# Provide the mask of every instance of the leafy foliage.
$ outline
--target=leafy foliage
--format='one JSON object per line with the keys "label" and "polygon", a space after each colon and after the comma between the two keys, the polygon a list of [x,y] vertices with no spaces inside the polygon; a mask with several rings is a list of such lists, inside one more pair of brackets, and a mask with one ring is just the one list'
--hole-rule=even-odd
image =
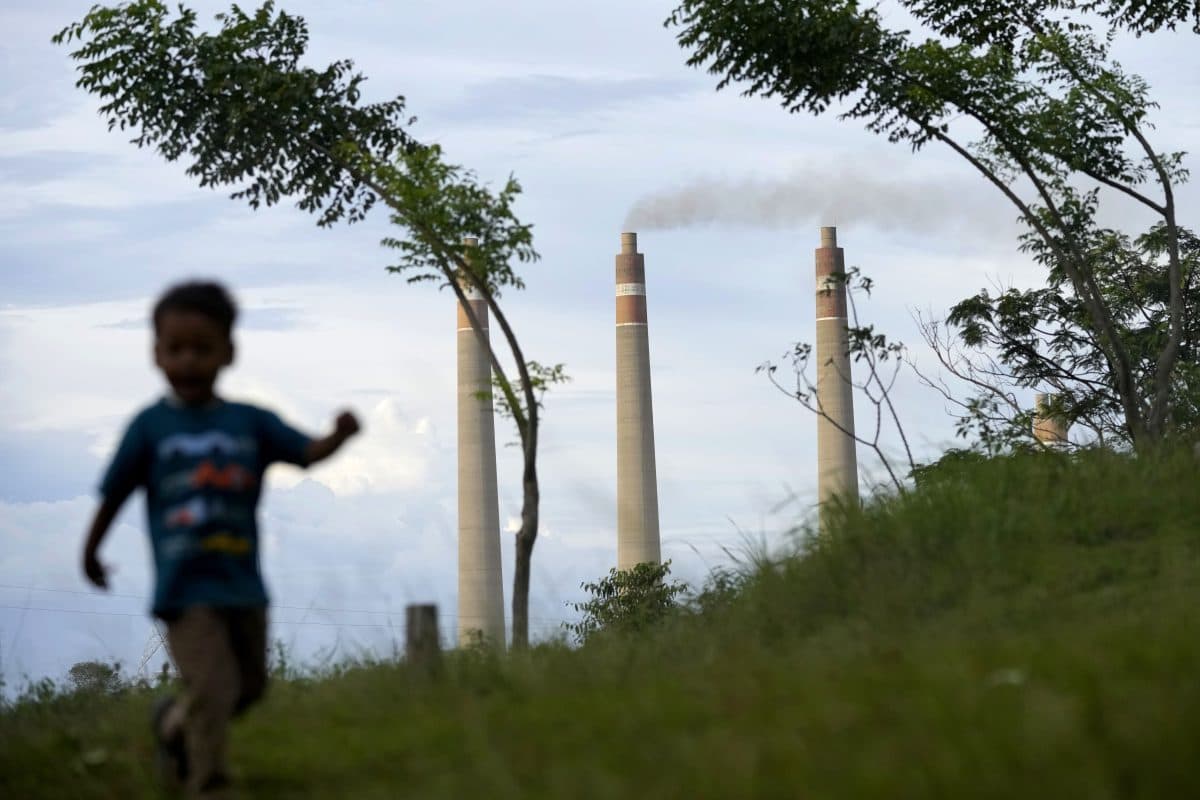
{"label": "leafy foliage", "polygon": [[[985,290],[953,306],[946,320],[967,347],[991,352],[1005,381],[1028,389],[1046,385],[1053,389],[1059,414],[1091,431],[1095,443],[1128,444],[1128,436],[1119,395],[1081,302],[1064,284],[1067,280],[1039,238],[1026,236],[1025,245],[1048,270],[1048,286],[1031,290],[1005,289],[994,294]],[[1156,358],[1169,338],[1169,288],[1165,267],[1166,233],[1160,225],[1133,240],[1117,230],[1096,230],[1087,257],[1125,348],[1132,356],[1132,376],[1144,397],[1152,394],[1157,369]],[[1194,314],[1184,319],[1179,361],[1172,377],[1169,427],[1183,436],[1200,429],[1200,322]],[[961,427],[973,426],[981,438],[1011,444],[1028,438],[1030,416],[1007,408],[1002,414],[995,399],[982,394],[973,398],[976,413],[963,414]],[[1200,242],[1189,230],[1179,230],[1184,297],[1195,297],[1200,263]]]}
{"label": "leafy foliage", "polygon": [[628,570],[611,569],[608,575],[595,582],[585,582],[580,586],[592,596],[588,601],[570,604],[573,609],[584,614],[579,622],[564,625],[580,644],[584,644],[602,631],[617,631],[625,633],[643,632],[665,618],[678,607],[677,597],[687,590],[681,582],[669,581],[670,561],[660,563],[641,563]]}
{"label": "leafy foliage", "polygon": [[[565,364],[544,365],[536,361],[530,361],[527,365],[527,371],[532,389],[537,399],[538,408],[542,407],[545,394],[552,385],[566,384],[573,379],[565,373]],[[514,413],[505,394],[497,395],[496,413],[503,417],[513,417]],[[494,381],[494,386],[500,390],[499,382]],[[523,389],[523,385],[518,386]]]}
{"label": "leafy foliage", "polygon": [[[498,192],[480,183],[473,172],[445,161],[440,146],[418,143],[405,129],[416,121],[405,117],[403,97],[375,103],[363,103],[363,77],[347,59],[318,70],[303,64],[309,35],[304,19],[277,9],[269,0],[250,15],[237,6],[216,17],[220,29],[213,33],[197,30],[196,13],[181,5],[174,14],[160,0],[134,0],[114,7],[97,6],[53,37],[55,42],[75,45],[71,56],[79,63],[77,85],[105,101],[100,109],[110,129],[133,130],[137,147],[151,147],[169,161],[188,160],[187,172],[205,186],[229,186],[253,208],[292,199],[323,226],[361,221],[378,201],[387,206],[398,233],[383,240],[383,245],[400,253],[399,263],[390,268],[414,281],[438,281],[465,304],[465,291],[478,292],[486,301],[516,364],[517,380],[510,379],[492,350],[492,368],[519,433],[524,457],[522,527],[518,535],[513,597],[513,640],[516,646],[527,644],[529,564],[537,534],[539,494],[536,469],[539,399],[526,357],[497,300],[503,288],[525,286],[513,264],[536,261],[531,226],[519,222],[512,207],[521,187],[511,176]],[[466,238],[477,240],[468,253]]]}
{"label": "leafy foliage", "polygon": [[[473,172],[444,161],[440,146],[419,144],[406,130],[416,119],[404,116],[404,97],[371,104],[362,104],[363,77],[349,60],[336,61],[320,71],[300,64],[310,38],[305,21],[266,2],[250,16],[236,6],[217,17],[221,28],[216,34],[196,30],[196,13],[181,6],[176,17],[159,0],[137,0],[114,8],[98,7],[54,37],[56,43],[79,43],[70,56],[80,63],[79,87],[108,100],[99,108],[111,128],[137,130],[134,145],[153,148],[170,161],[189,158],[188,172],[204,186],[234,185],[234,196],[256,207],[294,197],[301,209],[317,213],[319,225],[360,221],[380,198],[392,208],[391,220],[411,236],[385,238],[382,244],[402,252],[402,262],[392,270],[412,273],[412,280],[447,279],[447,273],[473,276],[493,294],[503,286],[524,287],[511,263],[536,261],[531,225],[519,223],[511,207],[521,187],[513,177],[496,194],[478,182]],[[468,236],[479,238],[468,264],[463,239]]]}
{"label": "leafy foliage", "polygon": [[81,63],[77,85],[107,101],[99,108],[111,128],[137,130],[134,145],[153,148],[169,161],[191,157],[187,172],[205,186],[234,185],[234,198],[246,199],[253,208],[296,195],[300,208],[319,214],[319,225],[329,225],[344,217],[360,221],[378,198],[331,156],[337,147],[350,141],[381,163],[413,143],[405,129],[403,97],[375,104],[360,105],[362,77],[348,60],[337,61],[320,71],[300,64],[309,40],[304,19],[277,10],[271,1],[249,16],[236,6],[216,17],[222,26],[217,34],[196,31],[196,13],[181,6],[176,17],[159,0],[138,0],[115,7],[95,7],[82,19],[54,36],[54,43],[80,43],[70,55]]}
{"label": "leafy foliage", "polygon": [[[1065,344],[1082,373],[1072,378],[1078,386],[1097,384],[1068,403],[1069,414],[1100,419],[1100,427],[1139,448],[1175,435],[1182,407],[1194,401],[1180,397],[1179,365],[1190,345],[1185,325],[1200,302],[1186,274],[1190,235],[1178,224],[1174,188],[1188,178],[1182,153],[1157,151],[1147,137],[1154,105],[1145,80],[1124,70],[1110,55],[1116,33],[1147,34],[1188,22],[1200,33],[1200,6],[1182,2],[1103,2],[1099,0],[899,0],[899,4],[934,35],[923,40],[909,31],[891,29],[878,9],[852,0],[799,0],[785,3],[754,0],[683,0],[666,21],[689,54],[688,63],[720,76],[718,89],[737,84],[745,94],[776,99],[787,111],[822,114],[837,106],[840,119],[860,121],[869,131],[918,151],[933,141],[949,147],[1009,200],[1028,231],[1023,243],[1049,270],[1048,294],[1006,298],[1003,310],[988,296],[962,306],[955,318],[973,323],[964,340],[974,348],[989,344],[977,321],[998,313],[1028,358],[1030,336],[1040,339],[1036,349],[1051,361]],[[1159,219],[1146,238],[1133,242],[1094,223],[1102,194],[1132,200]],[[1051,383],[1056,371],[1044,363],[1038,369],[999,377],[1016,382]],[[1144,330],[1130,321],[1131,305],[1157,308],[1157,320]]]}
{"label": "leafy foliage", "polygon": [[401,252],[401,262],[388,270],[406,276],[409,282],[434,281],[445,285],[447,266],[451,265],[465,287],[485,286],[491,296],[499,298],[502,287],[525,288],[524,282],[513,268],[513,263],[535,262],[539,257],[532,245],[532,225],[520,223],[512,208],[521,190],[519,182],[512,176],[497,193],[480,183],[472,171],[444,162],[440,145],[413,146],[402,153],[397,166],[384,165],[356,150],[348,150],[348,159],[357,164],[362,173],[374,175],[380,188],[403,209],[391,214],[392,223],[415,234],[404,238],[385,237],[382,245]]}
{"label": "leafy foliage", "polygon": [[95,693],[112,694],[119,692],[123,687],[125,682],[120,669],[120,664],[115,662],[111,664],[99,661],[86,661],[76,663],[69,669],[67,674],[74,691]]}
{"label": "leafy foliage", "polygon": [[987,457],[976,449],[950,448],[932,463],[917,465],[911,470],[910,475],[918,489],[928,488],[941,483],[953,483],[964,478],[965,468],[972,468],[985,462]]}

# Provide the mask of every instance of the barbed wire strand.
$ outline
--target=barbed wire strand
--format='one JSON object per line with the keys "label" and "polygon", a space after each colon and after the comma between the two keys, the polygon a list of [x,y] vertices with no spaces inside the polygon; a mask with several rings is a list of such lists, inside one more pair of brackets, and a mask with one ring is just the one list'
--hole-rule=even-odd
{"label": "barbed wire strand", "polygon": [[[39,587],[0,583],[0,589],[68,594],[92,597],[100,599],[135,599],[146,603],[151,598],[141,595],[127,593],[101,592],[45,587]],[[386,610],[303,606],[271,603],[269,608],[313,612],[336,613],[357,613],[390,616],[404,615],[404,610]],[[542,617],[529,617],[530,621],[537,621],[554,623],[568,621],[563,619]],[[457,618],[458,614],[449,614],[439,610],[439,616]],[[16,609],[25,607],[0,604],[0,608]],[[81,609],[80,613],[88,613],[101,614],[118,612],[85,611]],[[125,613],[121,616],[144,616],[144,614]],[[44,610],[61,610],[59,609],[40,609]]]}

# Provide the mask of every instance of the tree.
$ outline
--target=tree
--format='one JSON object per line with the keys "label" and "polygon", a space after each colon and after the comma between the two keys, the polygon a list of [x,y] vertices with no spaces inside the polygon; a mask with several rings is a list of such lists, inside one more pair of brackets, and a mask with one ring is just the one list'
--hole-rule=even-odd
{"label": "tree", "polygon": [[[136,0],[113,7],[98,6],[53,37],[54,43],[78,43],[70,57],[79,62],[77,85],[105,101],[100,109],[110,128],[135,131],[134,145],[153,148],[168,161],[188,158],[187,173],[205,186],[234,186],[233,196],[255,208],[293,198],[301,209],[317,215],[320,226],[361,221],[377,202],[382,202],[402,234],[384,239],[383,245],[399,251],[401,262],[389,269],[407,275],[409,282],[434,281],[453,290],[482,341],[486,341],[464,292],[468,286],[482,294],[515,362],[516,378],[511,380],[489,343],[493,373],[518,431],[523,457],[521,528],[517,535],[512,604],[514,648],[528,645],[528,600],[531,556],[538,531],[539,489],[536,465],[539,425],[537,386],[513,329],[498,302],[504,289],[525,286],[511,263],[536,261],[530,226],[519,221],[511,209],[521,187],[512,177],[495,193],[479,182],[473,173],[444,160],[440,147],[418,143],[406,130],[416,119],[404,117],[404,98],[362,105],[361,76],[346,59],[319,70],[300,65],[309,39],[304,19],[277,10],[269,1],[249,15],[236,6],[216,18],[221,27],[215,34],[196,30],[196,13],[180,5],[175,15],[159,0]],[[478,237],[468,257],[465,237]]]}
{"label": "tree", "polygon": [[[922,40],[909,31],[888,29],[879,10],[850,0],[683,0],[665,23],[678,28],[677,41],[691,51],[687,62],[721,76],[718,89],[740,81],[745,94],[777,98],[789,112],[825,113],[836,103],[845,102],[840,119],[864,121],[867,130],[917,150],[934,141],[952,149],[1011,202],[1028,231],[1023,243],[1050,271],[1050,300],[1069,306],[1047,321],[1035,309],[1019,320],[1018,333],[1055,337],[1069,314],[1069,336],[1081,336],[1091,374],[1109,398],[1123,438],[1142,451],[1174,435],[1181,380],[1178,366],[1189,341],[1184,320],[1193,318],[1197,300],[1185,271],[1187,233],[1178,224],[1175,189],[1187,177],[1182,153],[1159,152],[1149,141],[1151,102],[1146,81],[1125,71],[1110,55],[1117,34],[1143,35],[1189,23],[1200,34],[1200,4],[1168,0],[895,0],[933,35]],[[1157,329],[1144,337],[1132,327],[1106,269],[1116,267],[1118,283],[1128,274],[1120,264],[1136,252],[1121,235],[1095,223],[1100,200],[1130,200],[1153,219],[1154,258],[1136,262],[1157,288],[1161,312]],[[990,297],[972,307],[959,307],[954,317],[968,326],[967,344],[978,330],[969,326],[997,309]],[[1132,298],[1148,303],[1145,287],[1133,281]],[[1115,243],[1126,244],[1112,261],[1102,254]]]}
{"label": "tree", "polygon": [[[1014,390],[1042,386],[1052,390],[1055,414],[1087,431],[1083,443],[1124,446],[1130,440],[1121,404],[1081,302],[1063,284],[1063,273],[1050,265],[1046,288],[1023,290],[1008,286],[985,290],[954,305],[945,321],[918,313],[917,318],[923,337],[947,372],[970,387],[973,392],[965,398],[955,395],[946,381],[919,373],[923,381],[943,394],[957,419],[960,434],[975,437],[975,446],[983,452],[1000,452],[1029,442],[1033,415]],[[1122,342],[1131,355],[1134,381],[1148,395],[1156,377],[1156,355],[1169,335],[1169,290],[1162,265],[1165,244],[1161,225],[1134,240],[1116,230],[1102,230],[1088,256]],[[1172,376],[1167,425],[1176,435],[1193,438],[1200,430],[1200,318],[1190,313],[1184,319],[1179,361]],[[1184,299],[1195,298],[1200,261],[1200,241],[1189,231],[1180,227],[1179,238]],[[1039,240],[1026,236],[1029,248],[1046,264]]]}
{"label": "tree", "polygon": [[74,664],[68,671],[68,677],[76,692],[111,694],[118,692],[122,688],[123,684],[119,663],[108,664],[100,661],[85,661]]}
{"label": "tree", "polygon": [[573,609],[584,614],[579,622],[565,625],[566,629],[574,634],[578,643],[583,644],[602,631],[640,632],[659,622],[679,606],[676,597],[686,591],[686,586],[679,581],[669,581],[670,560],[662,563],[643,562],[625,570],[611,569],[608,575],[595,582],[584,582],[580,586],[591,595],[591,599],[584,602],[571,604]]}
{"label": "tree", "polygon": [[[904,363],[905,345],[890,339],[873,325],[860,320],[856,298],[858,291],[869,297],[874,284],[870,278],[862,275],[858,268],[835,275],[838,287],[844,287],[850,318],[848,322],[847,355],[867,373],[865,378],[855,381],[849,374],[841,377],[874,407],[874,426],[869,436],[845,428],[827,412],[808,369],[813,353],[812,344],[805,342],[795,343],[782,359],[789,364],[794,381],[782,382],[777,374],[780,365],[770,361],[759,366],[755,372],[764,373],[775,387],[814,414],[830,422],[844,434],[851,436],[856,443],[872,450],[887,474],[891,485],[900,495],[906,492],[903,478],[917,468],[904,428],[892,398],[892,392]],[[881,440],[885,427],[893,428],[902,446],[905,464],[898,464],[885,451]],[[821,290],[826,293],[837,290],[833,285]]]}

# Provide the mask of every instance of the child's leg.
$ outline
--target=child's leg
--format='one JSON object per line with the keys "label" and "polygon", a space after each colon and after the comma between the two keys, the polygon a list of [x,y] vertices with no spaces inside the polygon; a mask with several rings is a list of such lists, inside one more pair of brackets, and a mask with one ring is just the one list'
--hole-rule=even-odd
{"label": "child's leg", "polygon": [[195,607],[185,611],[167,625],[167,640],[186,690],[180,699],[189,767],[188,784],[189,794],[199,797],[219,797],[227,785],[226,746],[228,727],[240,693],[239,671],[225,614],[211,608]]}
{"label": "child's leg", "polygon": [[230,611],[229,624],[232,645],[239,665],[240,689],[234,712],[235,716],[241,713],[260,699],[265,692],[268,680],[267,665],[267,616],[265,608]]}

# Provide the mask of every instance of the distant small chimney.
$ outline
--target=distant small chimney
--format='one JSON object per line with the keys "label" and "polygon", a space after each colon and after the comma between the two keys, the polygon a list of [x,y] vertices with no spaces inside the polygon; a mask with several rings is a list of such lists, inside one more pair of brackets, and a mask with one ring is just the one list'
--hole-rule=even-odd
{"label": "distant small chimney", "polygon": [[1069,424],[1061,415],[1052,409],[1056,395],[1045,393],[1036,393],[1035,398],[1035,408],[1032,426],[1033,434],[1038,441],[1049,447],[1063,447],[1069,444],[1068,432]]}

